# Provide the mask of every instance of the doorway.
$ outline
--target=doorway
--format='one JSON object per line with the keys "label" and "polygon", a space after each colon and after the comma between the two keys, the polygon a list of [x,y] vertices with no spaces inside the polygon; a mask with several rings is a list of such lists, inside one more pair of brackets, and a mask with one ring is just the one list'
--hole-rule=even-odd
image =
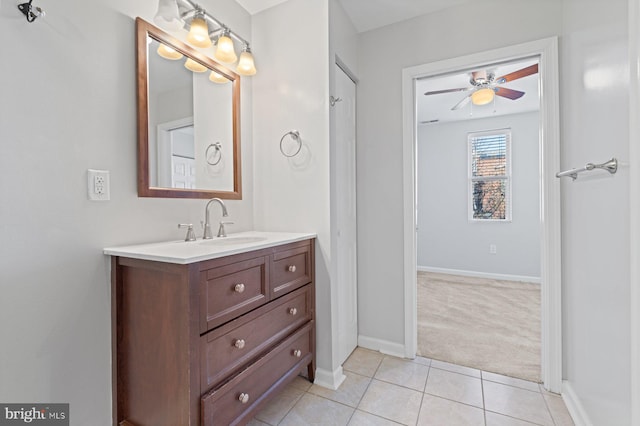
{"label": "doorway", "polygon": [[547,389],[556,392],[561,390],[561,368],[562,362],[561,349],[560,226],[560,198],[559,181],[554,177],[559,168],[558,74],[557,39],[552,38],[408,68],[403,71],[403,110],[404,122],[403,141],[404,235],[405,247],[404,264],[405,298],[405,356],[414,358],[417,348],[417,283],[416,188],[416,150],[417,130],[415,86],[418,79],[451,73],[457,70],[479,68],[487,65],[533,57],[539,57],[541,106],[540,111],[540,201],[540,233],[541,237],[540,260],[542,339],[541,349],[542,381]]}
{"label": "doorway", "polygon": [[540,230],[539,149],[540,139],[538,58],[534,57],[512,62],[492,64],[479,68],[416,80],[417,120],[417,253],[418,355],[530,381],[540,381]]}

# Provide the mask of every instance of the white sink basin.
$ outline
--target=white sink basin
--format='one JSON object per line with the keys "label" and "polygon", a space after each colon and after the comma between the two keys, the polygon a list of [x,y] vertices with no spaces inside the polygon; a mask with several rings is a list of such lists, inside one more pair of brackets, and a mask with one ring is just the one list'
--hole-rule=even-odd
{"label": "white sink basin", "polygon": [[200,241],[199,244],[203,245],[224,246],[255,243],[263,241],[267,239],[266,237],[254,236],[231,236],[227,237],[218,237],[213,239]]}
{"label": "white sink basin", "polygon": [[211,239],[186,242],[184,240],[144,244],[120,247],[105,248],[103,252],[109,255],[180,264],[187,264],[269,247],[316,237],[314,233],[265,232],[258,231],[247,231],[228,235],[228,237],[219,237]]}

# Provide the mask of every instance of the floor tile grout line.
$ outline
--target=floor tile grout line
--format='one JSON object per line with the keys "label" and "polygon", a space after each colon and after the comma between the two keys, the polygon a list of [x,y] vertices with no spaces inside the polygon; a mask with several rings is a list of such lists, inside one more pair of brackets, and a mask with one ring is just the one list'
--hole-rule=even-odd
{"label": "floor tile grout line", "polygon": [[[468,377],[477,378],[475,379],[480,379],[481,377],[474,376],[469,374],[461,373],[456,371],[448,370],[446,369],[433,366],[429,367],[432,368],[442,371],[444,371],[456,374],[461,375]],[[478,370],[479,372],[482,370]]]}
{"label": "floor tile grout line", "polygon": [[308,391],[304,391],[300,390],[303,392],[296,400],[294,404],[290,407],[282,418],[277,422],[276,426],[280,425],[289,414],[296,406]]}
{"label": "floor tile grout line", "polygon": [[537,394],[543,394],[539,391],[536,391],[518,386],[510,384],[499,382],[494,381],[492,380],[482,379],[484,383],[484,381],[495,384],[506,386],[513,388],[530,392]]}
{"label": "floor tile grout line", "polygon": [[[394,382],[392,382],[378,378],[372,378],[372,380],[376,380],[380,382],[393,385],[400,387],[404,389],[410,390],[421,393],[424,393],[424,390],[421,391],[421,390],[402,385]],[[425,383],[425,388],[426,386],[426,381]]]}
{"label": "floor tile grout line", "polygon": [[438,395],[428,392],[424,392],[425,395],[427,395],[441,399],[470,407],[482,410],[486,410],[484,408],[480,407],[470,404],[456,400],[448,398]]}
{"label": "floor tile grout line", "polygon": [[487,422],[486,415],[486,407],[485,398],[484,385],[484,381],[482,371],[480,372],[481,380],[480,378],[482,401],[483,417],[485,426],[486,426]]}
{"label": "floor tile grout line", "polygon": [[526,420],[521,418],[495,411],[491,410],[485,410],[485,412],[489,412],[490,413],[495,414],[522,422],[532,425],[537,426],[544,426],[544,425]]}
{"label": "floor tile grout line", "polygon": [[543,394],[542,396],[545,406],[554,426],[558,425],[557,424],[552,412],[546,399]]}

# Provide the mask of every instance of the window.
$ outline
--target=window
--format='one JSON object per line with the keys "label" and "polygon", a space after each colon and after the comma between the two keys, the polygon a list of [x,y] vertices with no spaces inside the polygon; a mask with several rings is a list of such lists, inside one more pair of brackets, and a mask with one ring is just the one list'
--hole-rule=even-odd
{"label": "window", "polygon": [[510,151],[511,133],[509,129],[484,132],[469,133],[468,137],[469,149],[469,211],[470,219],[474,221],[511,221],[511,170]]}

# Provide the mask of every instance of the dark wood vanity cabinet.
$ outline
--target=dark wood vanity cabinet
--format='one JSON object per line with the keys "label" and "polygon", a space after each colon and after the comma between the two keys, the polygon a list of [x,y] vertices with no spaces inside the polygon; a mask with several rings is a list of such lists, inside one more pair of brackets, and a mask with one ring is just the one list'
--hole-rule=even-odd
{"label": "dark wood vanity cabinet", "polygon": [[315,369],[315,337],[314,240],[310,239],[189,264],[177,264],[114,256],[112,262],[114,374],[114,424],[143,426],[214,425],[239,425],[247,423],[265,402],[305,369],[312,382]]}

